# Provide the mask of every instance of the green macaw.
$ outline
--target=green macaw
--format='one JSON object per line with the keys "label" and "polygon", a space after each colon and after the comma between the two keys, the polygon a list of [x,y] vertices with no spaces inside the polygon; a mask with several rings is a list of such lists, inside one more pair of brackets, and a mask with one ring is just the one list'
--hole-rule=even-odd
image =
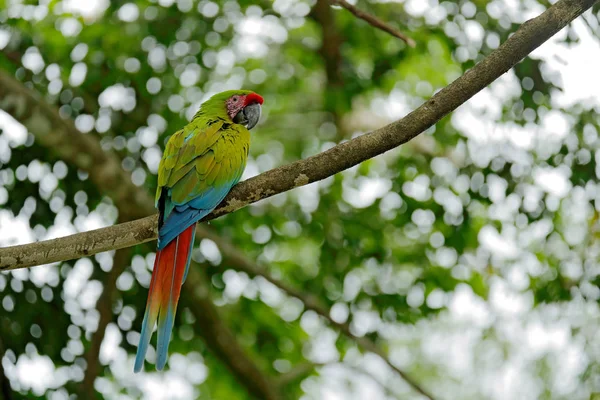
{"label": "green macaw", "polygon": [[210,213],[224,198],[241,177],[246,165],[250,141],[250,129],[256,125],[260,117],[263,98],[254,92],[246,90],[231,90],[214,95],[202,105],[190,123],[170,137],[159,166],[156,205],[159,211],[159,233],[157,250],[134,368],[138,373],[142,368],[153,330],[158,318],[158,330],[156,368],[161,371],[166,364],[169,342],[181,288],[189,269],[196,222]]}

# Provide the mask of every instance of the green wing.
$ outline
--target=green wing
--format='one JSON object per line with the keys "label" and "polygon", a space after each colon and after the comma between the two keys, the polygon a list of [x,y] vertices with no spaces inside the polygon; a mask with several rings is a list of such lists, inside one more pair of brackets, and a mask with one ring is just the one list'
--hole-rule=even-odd
{"label": "green wing", "polygon": [[[167,195],[162,209],[163,221],[170,215],[174,207],[189,204],[193,207],[202,208],[216,207],[214,203],[225,195],[233,185],[239,181],[244,169],[248,152],[250,134],[244,127],[226,124],[220,120],[209,125],[192,122],[172,136],[167,144],[163,158],[159,167],[156,201],[158,208],[163,191],[167,188]],[[205,202],[198,202],[205,197]]]}
{"label": "green wing", "polygon": [[157,204],[164,188],[173,188],[195,167],[199,174],[205,175],[213,169],[214,165],[214,154],[211,150],[222,134],[220,130],[223,125],[223,121],[219,121],[207,126],[201,126],[200,124],[192,122],[181,130],[172,135],[168,142],[158,170],[158,185],[155,199]]}

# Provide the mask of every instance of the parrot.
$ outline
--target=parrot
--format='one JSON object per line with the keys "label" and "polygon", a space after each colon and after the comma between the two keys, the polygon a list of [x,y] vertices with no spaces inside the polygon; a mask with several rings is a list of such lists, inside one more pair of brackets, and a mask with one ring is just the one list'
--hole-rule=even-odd
{"label": "parrot", "polygon": [[246,165],[250,142],[250,131],[260,120],[263,97],[250,90],[230,90],[216,94],[202,104],[190,122],[170,137],[159,165],[155,204],[159,212],[157,249],[133,372],[141,371],[154,327],[157,323],[156,370],[163,370],[167,360],[169,343],[181,289],[188,272],[194,240],[196,223],[215,209],[241,177]]}

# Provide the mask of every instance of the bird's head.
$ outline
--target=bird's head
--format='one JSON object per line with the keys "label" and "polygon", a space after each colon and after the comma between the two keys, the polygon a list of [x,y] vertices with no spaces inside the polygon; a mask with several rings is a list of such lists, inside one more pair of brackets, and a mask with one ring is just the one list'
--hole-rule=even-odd
{"label": "bird's head", "polygon": [[261,113],[261,106],[264,100],[260,95],[248,90],[231,90],[216,94],[205,103],[218,104],[219,108],[224,106],[226,114],[232,122],[245,126],[247,129],[251,129],[258,123]]}

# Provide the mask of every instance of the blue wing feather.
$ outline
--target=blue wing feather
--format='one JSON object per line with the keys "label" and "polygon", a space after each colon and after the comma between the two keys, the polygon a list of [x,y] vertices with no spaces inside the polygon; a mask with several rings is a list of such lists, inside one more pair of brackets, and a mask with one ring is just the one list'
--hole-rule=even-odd
{"label": "blue wing feather", "polygon": [[222,201],[234,185],[238,182],[239,178],[238,179],[217,188],[212,187],[192,200],[184,204],[175,205],[171,212],[159,230],[158,249],[163,248],[183,231],[213,211],[216,206]]}

